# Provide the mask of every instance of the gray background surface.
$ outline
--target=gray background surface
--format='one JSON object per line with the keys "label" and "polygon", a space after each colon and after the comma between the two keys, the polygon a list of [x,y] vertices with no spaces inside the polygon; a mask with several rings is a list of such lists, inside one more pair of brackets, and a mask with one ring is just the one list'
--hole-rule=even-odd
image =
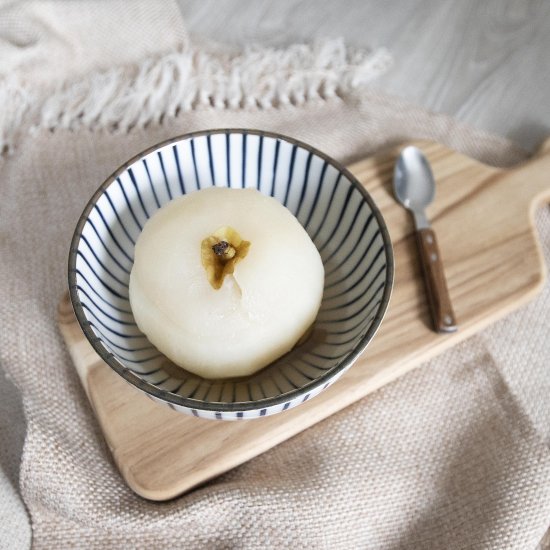
{"label": "gray background surface", "polygon": [[550,131],[550,2],[542,0],[277,0],[178,0],[188,29],[192,34],[222,42],[240,44],[257,43],[273,45],[282,45],[324,37],[342,37],[351,45],[362,47],[387,47],[394,56],[395,66],[374,85],[378,88],[435,111],[449,114],[471,125],[513,139],[531,151]]}

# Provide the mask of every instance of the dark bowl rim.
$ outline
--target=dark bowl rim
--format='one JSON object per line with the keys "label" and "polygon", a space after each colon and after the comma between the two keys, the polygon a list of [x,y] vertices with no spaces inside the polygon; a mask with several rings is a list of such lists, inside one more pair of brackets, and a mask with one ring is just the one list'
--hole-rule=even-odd
{"label": "dark bowl rim", "polygon": [[[345,166],[311,145],[277,132],[243,128],[216,128],[182,134],[165,140],[150,147],[135,155],[114,171],[97,189],[87,203],[78,220],[71,242],[68,263],[68,278],[70,299],[78,322],[87,339],[101,359],[125,380],[145,393],[170,405],[177,405],[191,410],[217,412],[234,412],[266,409],[289,402],[314,391],[337,378],[350,367],[365,349],[377,331],[387,310],[393,286],[394,270],[393,248],[387,227],[380,211],[372,198],[357,179]],[[182,396],[159,388],[143,380],[120,362],[102,343],[92,331],[79,298],[76,281],[76,263],[78,246],[86,220],[98,199],[120,174],[141,158],[168,145],[197,137],[216,134],[241,134],[256,135],[281,140],[300,147],[320,157],[348,178],[351,183],[357,188],[370,207],[378,223],[384,245],[386,256],[386,278],[382,299],[371,325],[356,347],[335,366],[319,377],[301,387],[276,396],[257,400],[228,403],[218,402],[207,402]]]}

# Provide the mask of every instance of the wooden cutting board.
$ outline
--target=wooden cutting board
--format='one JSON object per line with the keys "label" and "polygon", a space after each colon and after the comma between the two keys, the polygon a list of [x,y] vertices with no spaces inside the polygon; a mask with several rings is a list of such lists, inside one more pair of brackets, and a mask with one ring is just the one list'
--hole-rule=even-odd
{"label": "wooden cutting board", "polygon": [[438,238],[449,289],[459,326],[458,333],[443,335],[435,334],[431,329],[411,217],[393,199],[391,188],[394,163],[401,146],[351,165],[350,169],[370,192],[383,213],[394,245],[395,261],[395,285],[387,314],[378,333],[365,352],[341,379],[319,396],[292,410],[262,419],[232,422],[204,420],[181,414],[155,403],[123,380],[97,356],[79,328],[67,296],[60,302],[59,326],[82,382],[121,474],[132,489],[144,498],[161,501],[172,498],[250,459],[347,406],[467,337],[526,302],[540,290],[545,278],[545,269],[539,244],[533,232],[533,213],[536,205],[550,199],[550,141],[548,139],[537,155],[527,163],[513,170],[502,170],[484,165],[435,143],[417,142],[432,164],[437,184],[436,198],[428,213]]}

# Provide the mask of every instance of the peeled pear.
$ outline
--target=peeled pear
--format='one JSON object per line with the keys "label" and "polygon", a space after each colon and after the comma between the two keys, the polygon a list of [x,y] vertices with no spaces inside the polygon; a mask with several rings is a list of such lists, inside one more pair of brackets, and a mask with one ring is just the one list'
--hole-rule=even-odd
{"label": "peeled pear", "polygon": [[233,189],[212,187],[188,194],[167,203],[148,220],[136,244],[129,289],[131,307],[138,327],[158,349],[176,364],[202,377],[213,379],[250,375],[291,350],[314,321],[321,303],[324,283],[324,268],[318,251],[304,229],[290,211],[273,198],[264,196],[255,189]]}

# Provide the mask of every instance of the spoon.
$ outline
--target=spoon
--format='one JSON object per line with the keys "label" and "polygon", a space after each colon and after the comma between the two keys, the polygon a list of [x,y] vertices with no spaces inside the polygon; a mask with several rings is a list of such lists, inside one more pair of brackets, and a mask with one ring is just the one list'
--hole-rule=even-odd
{"label": "spoon", "polygon": [[456,322],[446,283],[442,262],[435,235],[425,214],[425,208],[433,201],[435,192],[435,183],[430,166],[426,158],[420,150],[412,145],[403,149],[396,163],[394,173],[394,192],[397,200],[413,214],[416,230],[417,240],[430,310],[435,331],[439,333],[449,333],[457,330]]}

